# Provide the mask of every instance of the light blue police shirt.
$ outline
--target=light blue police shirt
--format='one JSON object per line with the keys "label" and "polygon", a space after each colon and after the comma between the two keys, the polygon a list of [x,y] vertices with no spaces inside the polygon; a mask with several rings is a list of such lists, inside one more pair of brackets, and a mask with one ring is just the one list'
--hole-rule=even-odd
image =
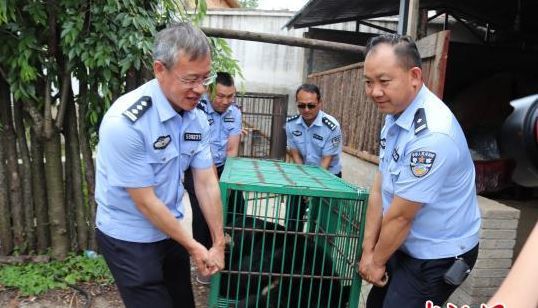
{"label": "light blue police shirt", "polygon": [[226,161],[227,153],[228,137],[240,135],[242,127],[241,110],[234,104],[230,105],[226,111],[221,114],[214,110],[212,104],[205,98],[199,101],[198,108],[206,113],[208,122],[210,127],[210,140],[211,152],[215,165],[218,167],[222,166]]}
{"label": "light blue police shirt", "polygon": [[423,85],[416,97],[400,116],[387,115],[381,132],[380,151],[380,171],[382,175],[382,189],[383,211],[387,212],[395,195],[410,201],[423,203],[414,220],[409,234],[400,249],[412,257],[420,259],[435,259],[458,256],[470,250],[479,242],[480,217],[475,188],[475,170],[463,131],[449,108]]}
{"label": "light blue police shirt", "polygon": [[341,173],[341,163],[342,143],[341,130],[338,121],[333,117],[320,110],[317,116],[309,128],[300,115],[291,116],[287,119],[286,128],[287,145],[289,149],[297,149],[300,153],[303,159],[304,164],[309,165],[320,166],[322,156],[331,156],[333,157],[329,166],[328,171],[334,174]]}
{"label": "light blue police shirt", "polygon": [[184,209],[182,198],[184,190],[182,183],[183,173],[189,166],[203,169],[212,167],[212,161],[209,144],[209,127],[205,115],[195,107],[192,111],[185,111],[182,117],[175,111],[160,89],[158,82],[154,79],[119,98],[106,113],[100,126],[96,165],[96,188],[95,195],[97,203],[96,225],[99,230],[111,237],[125,241],[138,242],[155,242],[168,237],[159,230],[139,211],[125,188],[153,187],[157,196],[177,219],[183,217]]}

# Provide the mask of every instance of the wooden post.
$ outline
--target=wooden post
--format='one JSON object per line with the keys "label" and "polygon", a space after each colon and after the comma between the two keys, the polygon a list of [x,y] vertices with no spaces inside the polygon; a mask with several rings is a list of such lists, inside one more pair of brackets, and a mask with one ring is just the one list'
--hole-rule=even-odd
{"label": "wooden post", "polygon": [[293,46],[316,49],[345,52],[359,54],[363,54],[366,47],[350,44],[342,43],[313,39],[302,38],[271,34],[246,31],[201,27],[202,31],[208,36],[243,40],[254,41],[284,45]]}
{"label": "wooden post", "polygon": [[415,40],[417,40],[417,32],[419,21],[420,16],[419,7],[419,0],[409,0],[408,22],[407,23],[406,35],[412,36],[411,37]]}

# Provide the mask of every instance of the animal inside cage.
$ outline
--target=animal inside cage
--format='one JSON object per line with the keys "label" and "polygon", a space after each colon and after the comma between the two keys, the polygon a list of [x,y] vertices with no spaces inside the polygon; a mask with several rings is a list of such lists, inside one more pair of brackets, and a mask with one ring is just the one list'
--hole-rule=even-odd
{"label": "animal inside cage", "polygon": [[368,193],[351,185],[320,168],[273,161],[236,158],[227,160],[226,166],[221,178],[221,191],[225,206],[225,231],[229,239],[226,250],[224,271],[212,278],[209,307],[357,307],[362,282],[355,269],[360,256],[366,206]]}

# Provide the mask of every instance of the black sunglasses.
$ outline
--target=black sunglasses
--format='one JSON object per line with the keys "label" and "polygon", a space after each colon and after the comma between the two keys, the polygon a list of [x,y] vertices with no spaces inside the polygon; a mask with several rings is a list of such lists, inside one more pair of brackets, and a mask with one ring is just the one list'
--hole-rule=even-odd
{"label": "black sunglasses", "polygon": [[306,108],[311,110],[312,109],[316,108],[317,106],[317,104],[309,103],[302,103],[297,105],[297,108],[301,109],[305,109]]}

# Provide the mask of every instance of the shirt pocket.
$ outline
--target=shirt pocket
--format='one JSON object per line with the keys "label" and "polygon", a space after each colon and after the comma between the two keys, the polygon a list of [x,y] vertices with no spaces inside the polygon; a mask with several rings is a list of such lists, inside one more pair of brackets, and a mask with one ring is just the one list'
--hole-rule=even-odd
{"label": "shirt pocket", "polygon": [[198,144],[191,141],[189,142],[184,142],[181,146],[181,168],[182,172],[185,172],[189,167],[196,153],[197,148]]}
{"label": "shirt pocket", "polygon": [[156,150],[154,149],[149,157],[149,162],[152,166],[155,178],[156,185],[164,183],[167,179],[167,177],[170,173],[169,168],[173,167],[175,160],[176,162],[179,154],[177,150],[172,144],[166,148],[161,150]]}
{"label": "shirt pocket", "polygon": [[384,174],[383,179],[383,190],[392,195],[394,194],[395,188],[395,184],[398,180],[401,170],[401,166],[398,164],[392,161],[391,160],[388,164],[387,170]]}

